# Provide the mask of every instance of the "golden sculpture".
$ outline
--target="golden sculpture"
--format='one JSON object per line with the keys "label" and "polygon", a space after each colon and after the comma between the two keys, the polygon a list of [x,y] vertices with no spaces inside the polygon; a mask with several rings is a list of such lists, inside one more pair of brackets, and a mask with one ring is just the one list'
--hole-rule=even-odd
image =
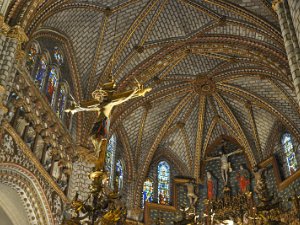
{"label": "golden sculpture", "polygon": [[107,83],[106,83],[100,88],[95,90],[92,94],[93,99],[88,101],[84,101],[79,104],[74,104],[72,108],[65,110],[67,112],[74,114],[78,112],[89,111],[96,111],[98,114],[98,122],[95,123],[92,129],[91,135],[91,139],[95,149],[97,159],[96,168],[103,169],[106,150],[108,132],[109,128],[109,124],[111,113],[114,107],[134,98],[143,96],[151,90],[151,88],[145,88],[137,82],[137,84],[132,90],[126,91],[120,93],[116,93],[116,88],[115,81],[113,80]]}
{"label": "golden sculpture", "polygon": [[[78,200],[78,193],[71,203],[70,208],[71,213],[74,212],[69,218],[65,218],[63,222],[64,225],[78,225],[83,224],[88,221],[88,224],[108,225],[112,224],[113,225],[119,223],[123,224],[126,218],[127,212],[125,205],[121,202],[118,188],[118,184],[115,183],[115,188],[112,190],[109,185],[109,174],[104,170],[104,166],[109,128],[109,122],[112,110],[116,106],[121,104],[133,98],[143,96],[152,89],[150,88],[145,88],[137,82],[137,85],[132,90],[116,93],[116,86],[114,80],[105,84],[100,88],[94,91],[92,94],[93,99],[89,101],[84,101],[79,104],[74,104],[72,108],[65,110],[67,112],[74,114],[78,112],[89,111],[96,111],[98,115],[97,121],[94,125],[90,137],[95,149],[96,156],[95,169],[88,175],[92,183],[90,186],[90,196],[84,201]],[[92,204],[88,205],[89,198],[92,198]]]}

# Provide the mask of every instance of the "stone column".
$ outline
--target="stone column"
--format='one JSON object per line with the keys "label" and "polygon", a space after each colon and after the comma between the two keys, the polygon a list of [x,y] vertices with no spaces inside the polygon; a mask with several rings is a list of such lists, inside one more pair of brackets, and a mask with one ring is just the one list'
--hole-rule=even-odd
{"label": "stone column", "polygon": [[297,42],[297,40],[295,44],[295,32],[291,18],[289,13],[289,9],[285,0],[274,0],[273,3],[273,8],[276,12],[277,13],[280,26],[282,34],[284,41],[286,51],[292,76],[292,78],[296,94],[298,103],[300,106],[300,67],[299,60],[300,56],[299,51],[299,46]]}
{"label": "stone column", "polygon": [[7,98],[11,90],[13,82],[15,77],[16,71],[15,65],[19,60],[20,62],[25,59],[25,54],[22,50],[22,44],[28,41],[28,39],[23,29],[19,26],[9,27],[4,21],[4,17],[0,14],[0,123],[2,120],[3,114],[7,113],[6,104]]}
{"label": "stone column", "polygon": [[5,15],[7,11],[8,7],[11,2],[11,0],[0,0],[0,13],[3,15]]}
{"label": "stone column", "polygon": [[288,0],[288,3],[290,11],[292,18],[293,23],[295,28],[298,41],[299,46],[300,44],[300,1],[298,0]]}

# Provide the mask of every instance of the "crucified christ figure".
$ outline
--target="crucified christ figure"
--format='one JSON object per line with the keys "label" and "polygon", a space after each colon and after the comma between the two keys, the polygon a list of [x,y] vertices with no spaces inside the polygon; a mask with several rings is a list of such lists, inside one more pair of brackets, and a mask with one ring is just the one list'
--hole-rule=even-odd
{"label": "crucified christ figure", "polygon": [[151,88],[145,88],[137,82],[137,84],[132,90],[116,93],[115,83],[113,79],[110,83],[106,83],[100,88],[95,90],[92,94],[93,99],[89,101],[84,101],[79,104],[75,103],[72,108],[67,109],[64,111],[73,114],[84,111],[96,111],[98,115],[97,121],[94,125],[91,132],[91,139],[95,149],[97,159],[97,168],[103,169],[105,158],[107,139],[109,128],[109,124],[111,113],[114,107],[119,105],[133,98],[144,96],[147,92],[151,91]]}
{"label": "crucified christ figure", "polygon": [[227,186],[228,180],[228,173],[231,169],[231,166],[229,160],[228,162],[228,157],[235,154],[241,153],[244,151],[242,150],[237,150],[228,154],[224,154],[224,151],[220,156],[214,157],[208,157],[205,161],[219,160],[220,158],[221,162],[221,172],[222,178],[224,182],[225,186]]}

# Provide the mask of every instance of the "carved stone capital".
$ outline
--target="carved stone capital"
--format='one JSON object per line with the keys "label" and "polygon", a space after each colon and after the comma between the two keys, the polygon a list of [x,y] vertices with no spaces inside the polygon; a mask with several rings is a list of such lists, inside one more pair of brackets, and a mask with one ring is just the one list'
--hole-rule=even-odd
{"label": "carved stone capital", "polygon": [[273,0],[272,3],[272,7],[274,11],[278,11],[277,10],[279,6],[279,4],[283,2],[283,0]]}
{"label": "carved stone capital", "polygon": [[0,14],[0,33],[5,34],[3,35],[7,35],[7,33],[8,33],[10,29],[9,25],[6,24],[4,20],[4,16]]}
{"label": "carved stone capital", "polygon": [[0,94],[4,94],[5,92],[5,87],[1,85],[0,86]]}
{"label": "carved stone capital", "polygon": [[13,27],[9,30],[7,36],[13,39],[19,40],[17,41],[19,42],[17,43],[22,44],[28,41],[29,40],[25,32],[24,33],[24,29],[21,26],[17,25]]}
{"label": "carved stone capital", "polygon": [[0,101],[0,115],[3,115],[7,113],[8,111],[8,110]]}

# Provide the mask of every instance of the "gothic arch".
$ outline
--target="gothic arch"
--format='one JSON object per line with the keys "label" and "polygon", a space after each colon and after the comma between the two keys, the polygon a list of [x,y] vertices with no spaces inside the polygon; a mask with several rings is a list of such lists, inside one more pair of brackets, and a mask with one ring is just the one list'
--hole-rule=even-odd
{"label": "gothic arch", "polygon": [[36,177],[28,170],[16,164],[12,163],[0,163],[0,171],[1,183],[8,185],[18,193],[22,200],[23,204],[26,209],[27,214],[30,224],[35,225],[42,224],[49,225],[56,224],[55,220],[51,212],[51,208],[48,200],[43,190]]}

